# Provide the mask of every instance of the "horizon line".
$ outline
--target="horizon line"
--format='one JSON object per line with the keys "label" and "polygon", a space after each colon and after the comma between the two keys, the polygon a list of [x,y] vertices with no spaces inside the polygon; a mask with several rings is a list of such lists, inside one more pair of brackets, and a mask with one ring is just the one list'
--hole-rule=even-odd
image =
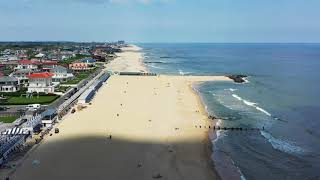
{"label": "horizon line", "polygon": [[[199,42],[195,41],[185,42],[132,42],[128,41],[128,42],[125,41],[126,44],[320,44],[320,42]],[[119,41],[77,41],[57,40],[39,40],[33,41],[15,40],[9,41],[0,41],[0,43],[115,43]]]}

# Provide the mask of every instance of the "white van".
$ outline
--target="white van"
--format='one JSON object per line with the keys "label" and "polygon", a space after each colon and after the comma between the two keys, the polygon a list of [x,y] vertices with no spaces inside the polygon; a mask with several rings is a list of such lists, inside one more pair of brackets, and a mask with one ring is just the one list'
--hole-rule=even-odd
{"label": "white van", "polygon": [[26,106],[26,109],[29,110],[36,110],[40,108],[42,106],[39,104],[30,104]]}

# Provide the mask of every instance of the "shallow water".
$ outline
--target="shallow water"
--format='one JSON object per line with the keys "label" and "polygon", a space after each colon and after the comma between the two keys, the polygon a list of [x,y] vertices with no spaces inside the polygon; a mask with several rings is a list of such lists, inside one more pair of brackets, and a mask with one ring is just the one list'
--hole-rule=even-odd
{"label": "shallow water", "polygon": [[138,44],[144,48],[146,65],[150,71],[165,74],[196,75],[210,75],[243,74],[249,75],[248,83],[240,84],[219,82],[219,83],[206,82],[201,84],[198,89],[207,107],[208,113],[213,113],[222,118],[221,126],[230,127],[260,128],[265,127],[264,131],[237,132],[231,131],[220,132],[218,140],[214,140],[216,156],[227,158],[238,168],[246,179],[307,179],[320,177],[320,132],[320,106],[319,99],[320,86],[318,82],[320,77],[320,44],[314,44]]}

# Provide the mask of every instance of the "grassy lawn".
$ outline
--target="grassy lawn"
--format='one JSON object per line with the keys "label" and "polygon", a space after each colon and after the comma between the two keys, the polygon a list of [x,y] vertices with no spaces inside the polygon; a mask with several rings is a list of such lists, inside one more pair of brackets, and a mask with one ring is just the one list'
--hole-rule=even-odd
{"label": "grassy lawn", "polygon": [[80,73],[74,76],[76,77],[66,82],[60,83],[63,84],[77,84],[84,79],[88,78],[90,74],[91,73]]}
{"label": "grassy lawn", "polygon": [[55,91],[58,92],[63,92],[63,93],[67,91],[70,87],[68,86],[59,86],[59,88]]}
{"label": "grassy lawn", "polygon": [[89,71],[82,72],[75,74],[74,73],[75,77],[74,78],[66,82],[62,82],[61,84],[77,84],[81,81],[87,78],[93,73],[95,72],[97,68],[96,68],[94,69],[93,69]]}
{"label": "grassy lawn", "polygon": [[84,55],[78,54],[74,57],[72,57],[65,60],[58,62],[61,64],[70,64],[74,62],[75,61],[79,60],[83,58],[92,57],[89,55]]}
{"label": "grassy lawn", "polygon": [[7,123],[11,123],[15,121],[18,117],[19,116],[0,116],[0,122]]}
{"label": "grassy lawn", "polygon": [[3,102],[0,103],[2,105],[19,105],[36,104],[49,104],[54,101],[60,96],[56,95],[53,95],[51,96],[38,96],[40,97],[34,96],[33,98],[29,98],[17,96],[13,96],[8,99],[7,101]]}

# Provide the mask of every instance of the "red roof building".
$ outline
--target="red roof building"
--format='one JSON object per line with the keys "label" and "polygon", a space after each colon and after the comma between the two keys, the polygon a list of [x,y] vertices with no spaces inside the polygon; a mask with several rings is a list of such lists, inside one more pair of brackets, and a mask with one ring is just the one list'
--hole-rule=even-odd
{"label": "red roof building", "polygon": [[47,72],[43,72],[41,73],[33,73],[28,76],[28,78],[32,79],[39,78],[50,78],[55,74]]}
{"label": "red roof building", "polygon": [[29,65],[33,64],[34,65],[39,65],[42,63],[40,61],[28,60],[20,60],[19,59],[18,64]]}
{"label": "red roof building", "polygon": [[45,60],[40,61],[36,60],[20,60],[19,59],[18,64],[31,65],[29,64],[38,65],[56,65],[59,64],[55,61]]}
{"label": "red roof building", "polygon": [[54,93],[55,84],[52,83],[52,76],[55,74],[47,72],[43,72],[41,73],[33,73],[28,76],[29,80],[28,92],[31,93],[35,93],[33,92],[40,93]]}

